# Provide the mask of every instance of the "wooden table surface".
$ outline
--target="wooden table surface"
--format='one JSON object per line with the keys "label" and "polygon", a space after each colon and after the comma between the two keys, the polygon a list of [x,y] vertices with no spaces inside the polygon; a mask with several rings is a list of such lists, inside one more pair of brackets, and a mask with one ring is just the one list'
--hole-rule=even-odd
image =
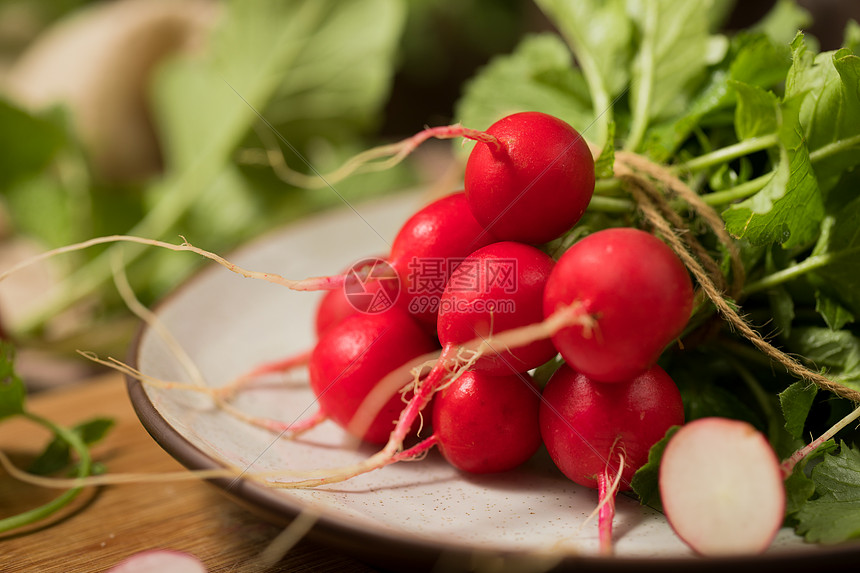
{"label": "wooden table surface", "polygon": [[[149,549],[171,549],[191,553],[204,562],[210,572],[260,571],[260,556],[282,529],[264,521],[232,501],[210,484],[198,480],[160,484],[139,484],[106,486],[85,490],[74,502],[48,521],[22,531],[0,534],[0,570],[7,572],[104,572],[132,554]],[[164,472],[182,469],[179,463],[161,449],[142,427],[130,403],[123,378],[118,374],[110,374],[95,380],[37,394],[28,398],[28,409],[59,423],[70,425],[98,416],[112,417],[116,423],[106,438],[93,448],[94,459],[105,464],[109,472]],[[303,540],[266,572],[310,571],[371,573],[377,570],[331,549]],[[0,422],[0,448],[20,465],[24,465],[42,450],[50,435],[28,420],[14,418]],[[61,492],[23,484],[0,470],[0,518],[15,514],[46,502]]]}

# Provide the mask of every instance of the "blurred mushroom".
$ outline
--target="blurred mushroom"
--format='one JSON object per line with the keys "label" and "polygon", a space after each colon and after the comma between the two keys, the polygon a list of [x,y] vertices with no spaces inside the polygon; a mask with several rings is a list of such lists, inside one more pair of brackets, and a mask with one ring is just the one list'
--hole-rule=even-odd
{"label": "blurred mushroom", "polygon": [[161,170],[160,146],[149,113],[147,95],[150,74],[158,63],[171,54],[181,50],[192,50],[204,42],[216,19],[219,4],[211,0],[117,0],[90,6],[59,22],[40,35],[12,66],[7,76],[6,92],[25,107],[36,110],[57,104],[65,105],[71,112],[74,128],[87,151],[97,178],[113,182],[139,181]]}

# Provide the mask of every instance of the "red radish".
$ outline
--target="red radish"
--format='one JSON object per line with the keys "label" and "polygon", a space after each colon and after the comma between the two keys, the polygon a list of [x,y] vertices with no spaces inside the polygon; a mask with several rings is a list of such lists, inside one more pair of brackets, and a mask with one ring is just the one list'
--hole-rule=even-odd
{"label": "red radish", "polygon": [[562,472],[574,482],[593,488],[597,487],[596,477],[608,467],[618,470],[618,453],[623,453],[625,461],[622,478],[622,487],[628,489],[633,473],[646,462],[651,446],[662,438],[670,427],[684,423],[684,413],[680,393],[673,381],[663,369],[656,365],[632,380],[611,384],[597,382],[563,364],[549,380],[543,392],[543,403],[541,409],[541,427],[543,439],[551,456]]}
{"label": "red radish", "polygon": [[[466,370],[445,386],[433,399],[431,416],[435,433],[403,451],[401,441],[390,440],[382,451],[360,464],[339,470],[333,475],[304,481],[302,485],[333,483],[403,460],[415,460],[437,445],[449,464],[463,471],[473,473],[495,473],[515,468],[525,462],[537,451],[541,443],[539,423],[540,389],[527,373],[507,376],[495,376],[480,372]],[[384,380],[379,387],[387,385]],[[414,399],[410,404],[410,409],[415,403]]]}
{"label": "red radish", "polygon": [[724,418],[710,417],[690,422],[676,432],[668,442],[661,460],[659,479],[662,504],[668,521],[679,537],[695,551],[703,555],[714,556],[759,553],[769,546],[783,523],[786,499],[780,463],[766,437],[746,422]]}
{"label": "red radish", "polygon": [[[375,385],[389,373],[408,362],[437,350],[438,346],[407,313],[394,308],[382,314],[357,314],[343,320],[324,333],[315,346],[309,363],[310,385],[318,400],[322,411],[331,419],[349,431],[356,412]],[[357,436],[369,442],[378,443],[386,442],[404,405],[400,395],[396,390],[368,427]],[[409,383],[411,378],[406,374],[400,387]]]}
{"label": "red radish", "polygon": [[318,305],[315,317],[315,330],[318,338],[329,328],[347,317],[361,312],[372,313],[383,312],[395,304],[400,290],[400,282],[396,273],[383,257],[369,257],[355,263],[343,272],[344,283],[342,288],[327,291]]}
{"label": "red radish", "polygon": [[[453,348],[479,337],[490,341],[494,334],[541,321],[544,288],[554,266],[552,258],[536,248],[520,243],[507,241],[492,244],[473,252],[453,273],[441,298],[437,329],[440,342],[444,348]],[[543,339],[512,349],[496,348],[483,356],[472,366],[477,370],[499,375],[524,372],[545,363],[558,353],[550,340]]]}
{"label": "red radish", "polygon": [[558,118],[539,112],[523,112],[510,115],[494,123],[485,132],[497,139],[498,144],[477,142],[468,159],[465,172],[466,199],[477,220],[498,238],[536,244],[547,242],[561,236],[578,222],[591,200],[595,182],[594,161],[588,145],[576,130]]}
{"label": "red radish", "polygon": [[632,379],[653,365],[669,343],[681,333],[690,316],[693,302],[692,282],[684,265],[668,245],[649,233],[633,228],[613,228],[599,231],[578,241],[561,256],[547,284],[544,299],[544,312],[547,317],[560,308],[577,302],[581,304],[580,312],[593,318],[594,326],[573,324],[552,335],[553,342],[566,362],[578,371],[597,381],[612,382]]}
{"label": "red radish", "polygon": [[441,198],[422,208],[406,221],[394,239],[389,260],[401,278],[401,306],[409,310],[421,322],[435,328],[439,300],[451,274],[461,260],[474,251],[496,240],[477,222],[468,207],[464,192],[460,191]]}
{"label": "red radish", "polygon": [[650,448],[663,437],[670,427],[684,423],[684,411],[679,390],[667,373],[657,365],[629,381],[610,384],[596,382],[565,364],[554,373],[544,389],[540,415],[541,435],[551,457],[559,469],[571,480],[581,485],[599,490],[601,547],[607,552],[611,549],[612,484],[617,482],[618,489],[629,489],[632,476],[647,461]]}
{"label": "red radish", "polygon": [[449,463],[461,470],[473,473],[488,473],[505,471],[521,465],[535,453],[541,444],[538,416],[540,401],[540,390],[528,374],[493,376],[481,372],[467,371],[435,396],[433,404],[433,428],[439,448]]}

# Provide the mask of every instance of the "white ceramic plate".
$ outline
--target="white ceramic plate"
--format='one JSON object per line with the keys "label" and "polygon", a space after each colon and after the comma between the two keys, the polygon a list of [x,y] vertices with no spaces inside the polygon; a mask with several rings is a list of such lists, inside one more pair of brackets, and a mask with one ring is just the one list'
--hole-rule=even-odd
{"label": "white ceramic plate", "polygon": [[[310,506],[321,514],[312,534],[362,558],[385,566],[413,570],[443,563],[448,571],[478,554],[504,555],[509,560],[531,554],[550,554],[560,567],[599,570],[722,570],[740,563],[779,566],[782,571],[807,563],[820,563],[823,556],[857,558],[857,547],[821,550],[803,543],[786,528],[765,555],[749,560],[696,558],[675,536],[660,513],[627,496],[618,497],[615,533],[617,557],[610,559],[597,556],[597,519],[586,521],[596,505],[596,492],[577,486],[563,477],[541,452],[524,468],[502,475],[474,476],[456,472],[436,454],[416,463],[399,463],[343,483],[313,490],[277,490],[249,481],[218,481],[228,493],[272,519],[283,523]],[[310,347],[314,339],[312,321],[319,294],[294,292],[272,284],[242,278],[214,264],[187,283],[157,308],[157,315],[196,364],[209,386],[221,386],[254,366]],[[375,449],[355,446],[334,423],[326,422],[295,441],[280,439],[273,433],[250,426],[214,407],[209,399],[197,393],[158,389],[129,380],[130,395],[143,424],[163,447],[189,468],[214,468],[224,462],[253,471],[334,467],[360,460]],[[384,253],[401,223],[427,198],[407,193],[321,215],[265,237],[229,257],[248,269],[271,271],[293,279],[335,273],[362,257]],[[314,398],[301,371],[288,385],[264,385],[242,395],[236,404],[246,412],[291,422],[314,411]],[[155,330],[143,327],[132,349],[130,361],[146,374],[167,380],[188,381],[186,370]],[[528,560],[515,562],[525,568]]]}

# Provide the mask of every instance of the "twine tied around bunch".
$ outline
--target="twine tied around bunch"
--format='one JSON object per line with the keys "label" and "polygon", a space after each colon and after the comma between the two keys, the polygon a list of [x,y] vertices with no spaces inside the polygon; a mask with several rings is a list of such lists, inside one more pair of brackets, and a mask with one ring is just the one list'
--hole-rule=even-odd
{"label": "twine tied around bunch", "polygon": [[[741,314],[735,301],[742,295],[745,273],[737,244],[725,229],[722,217],[691,188],[667,168],[635,153],[616,151],[613,173],[621,180],[623,188],[630,193],[647,222],[666,241],[692,274],[699,286],[731,328],[740,333],[767,357],[783,366],[792,375],[812,383],[843,398],[860,403],[860,392],[832,380],[822,374],[811,369],[797,359],[771,344]],[[717,262],[713,259],[669,201],[672,195],[684,201],[706,224],[729,254],[731,266],[731,283],[727,281]]]}

